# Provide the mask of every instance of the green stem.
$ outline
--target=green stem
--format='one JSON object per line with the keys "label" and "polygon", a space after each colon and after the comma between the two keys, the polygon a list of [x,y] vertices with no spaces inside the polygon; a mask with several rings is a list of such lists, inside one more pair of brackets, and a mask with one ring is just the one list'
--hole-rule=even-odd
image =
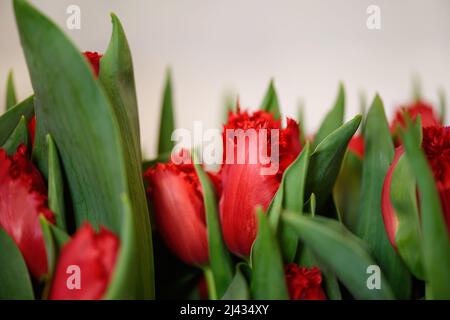
{"label": "green stem", "polygon": [[207,285],[209,298],[211,300],[216,300],[218,299],[215,285],[214,277],[211,269],[209,266],[205,266],[203,269],[203,271]]}

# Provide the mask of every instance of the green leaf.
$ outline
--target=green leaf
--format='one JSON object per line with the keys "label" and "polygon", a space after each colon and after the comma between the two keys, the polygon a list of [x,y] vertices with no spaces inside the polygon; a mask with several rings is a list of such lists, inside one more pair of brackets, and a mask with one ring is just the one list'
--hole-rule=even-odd
{"label": "green leaf", "polygon": [[11,135],[8,139],[3,145],[2,147],[7,153],[7,154],[11,155],[15,153],[19,145],[24,144],[26,147],[28,144],[28,131],[27,124],[26,120],[24,116],[22,116],[17,126],[14,130]]}
{"label": "green leaf", "polygon": [[13,78],[13,74],[12,69],[8,74],[6,92],[6,110],[8,110],[10,109],[17,104],[17,100],[16,95]]}
{"label": "green leaf", "polygon": [[168,69],[166,76],[166,81],[164,89],[161,111],[159,133],[158,151],[158,155],[163,154],[170,153],[174,147],[174,143],[171,139],[171,135],[175,129],[175,123],[174,114],[173,99],[172,86],[171,73]]}
{"label": "green leaf", "polygon": [[343,162],[341,170],[336,181],[336,183],[333,189],[333,193],[337,208],[341,214],[343,224],[352,232],[356,232],[359,216],[359,205],[361,189],[362,171],[362,166],[363,160],[351,152],[347,152]]}
{"label": "green leaf", "polygon": [[368,277],[367,268],[372,265],[376,265],[364,243],[357,237],[350,232],[340,223],[332,219],[317,216],[313,217],[302,216],[289,213],[283,213],[282,219],[294,229],[301,240],[309,247],[325,266],[335,273],[338,278],[347,288],[356,299],[393,299],[394,297],[389,284],[381,273],[380,277],[381,285],[380,289],[370,290],[367,285]]}
{"label": "green leaf", "polygon": [[445,93],[443,89],[440,89],[438,92],[439,101],[440,115],[440,120],[442,125],[445,125],[446,121],[446,98]]}
{"label": "green leaf", "polygon": [[0,259],[0,300],[30,300],[34,299],[34,295],[31,280],[27,267],[20,251],[11,237],[0,227],[0,246],[1,250]]}
{"label": "green leaf", "polygon": [[225,293],[222,298],[222,300],[250,300],[250,294],[248,285],[245,275],[244,277],[244,272],[240,269],[247,265],[242,262],[236,265],[236,271],[233,279]]}
{"label": "green leaf", "polygon": [[[127,110],[118,110],[126,100],[121,89],[117,90],[115,100],[111,100],[112,106],[104,92],[111,89],[101,87],[100,82],[95,80],[88,62],[56,25],[23,0],[14,0],[14,7],[19,34],[29,70],[35,94],[36,115],[41,133],[50,133],[59,152],[63,169],[67,176],[68,191],[72,199],[74,214],[77,226],[87,220],[96,227],[103,225],[119,235],[124,242],[122,226],[126,217],[121,198],[123,194],[131,196],[130,202],[132,210],[133,224],[136,228],[137,248],[132,264],[133,270],[128,276],[128,282],[134,285],[126,287],[131,291],[121,293],[125,296],[140,298],[152,298],[154,289],[153,284],[153,263],[149,217],[141,173],[141,160],[136,160],[138,153],[133,142],[137,139],[128,137],[134,133],[129,116],[131,107],[127,105]],[[46,143],[36,137],[35,143],[39,145],[34,156],[39,162],[47,164]],[[114,32],[119,32],[117,22],[113,16]],[[117,78],[120,79],[121,69],[117,67]],[[119,36],[113,35],[113,39],[123,39]],[[134,95],[128,91],[127,96]],[[46,46],[42,45],[45,38]],[[123,44],[118,46],[123,49]]]}
{"label": "green leaf", "polygon": [[433,175],[424,153],[418,145],[415,131],[407,117],[408,130],[400,132],[405,149],[407,159],[411,169],[414,173],[418,184],[418,188],[422,227],[423,243],[422,247],[423,251],[423,259],[426,276],[427,288],[431,291],[427,293],[427,298],[438,299],[450,299],[450,241],[443,214],[439,195]]}
{"label": "green leaf", "polygon": [[252,297],[257,300],[261,299],[282,300],[288,299],[288,294],[285,279],[283,263],[279,247],[272,229],[261,209],[257,208],[258,222],[258,233],[251,252],[251,264],[252,270],[251,289]]}
{"label": "green leaf", "polygon": [[395,210],[398,221],[398,228],[396,234],[396,240],[397,250],[412,273],[418,278],[423,280],[424,278],[421,236],[420,227],[420,220],[417,202],[417,198],[416,181],[413,173],[405,156],[402,156],[398,161],[395,167],[392,177],[390,191],[390,196],[392,204]]}
{"label": "green leaf", "polygon": [[57,149],[52,138],[50,134],[47,135],[48,159],[48,202],[50,210],[55,214],[56,222],[57,226],[63,230],[66,230],[65,211],[64,189],[65,189],[62,176],[60,161]]}
{"label": "green leaf", "polygon": [[327,201],[329,200],[333,187],[340,171],[341,166],[347,147],[349,141],[358,128],[362,117],[358,115],[349,121],[329,135],[319,144],[311,155],[306,183],[306,197],[313,193],[316,195],[317,212],[320,214]]}
{"label": "green leaf", "polygon": [[24,116],[28,122],[34,114],[34,100],[33,96],[31,96],[10,109],[0,117],[0,145],[3,145],[10,136],[18,124],[23,115]]}
{"label": "green leaf", "polygon": [[[296,159],[286,170],[283,175],[282,182],[279,187],[283,189],[283,201],[282,208],[301,215],[304,203],[304,197],[305,183],[307,174],[310,149],[309,141]],[[278,233],[283,254],[286,262],[292,262],[294,259],[296,254],[298,241],[296,236],[289,228],[285,228],[281,222],[281,227]]]}
{"label": "green leaf", "polygon": [[260,106],[260,110],[266,111],[272,113],[275,119],[280,119],[281,115],[278,98],[274,84],[273,78],[270,82],[264,98]]}
{"label": "green leaf", "polygon": [[314,149],[329,135],[337,129],[342,126],[344,120],[345,104],[345,91],[344,87],[342,83],[340,83],[337,97],[333,108],[328,112],[318,130],[314,138],[313,149]]}
{"label": "green leaf", "polygon": [[397,298],[406,299],[410,297],[411,291],[411,277],[409,272],[400,258],[391,246],[386,233],[381,211],[381,196],[383,183],[387,172],[394,155],[394,148],[389,128],[384,111],[383,104],[378,94],[373,101],[367,116],[364,135],[365,145],[365,151],[362,176],[362,184],[358,224],[356,230],[356,234],[361,238],[366,241],[373,253],[374,257],[386,276]]}
{"label": "green leaf", "polygon": [[209,260],[214,279],[216,293],[215,297],[222,297],[233,279],[233,266],[231,258],[222,237],[222,233],[219,220],[219,215],[215,192],[209,179],[199,163],[197,154],[193,151],[193,159],[196,171],[200,181],[203,193],[203,199],[205,210],[208,238]]}

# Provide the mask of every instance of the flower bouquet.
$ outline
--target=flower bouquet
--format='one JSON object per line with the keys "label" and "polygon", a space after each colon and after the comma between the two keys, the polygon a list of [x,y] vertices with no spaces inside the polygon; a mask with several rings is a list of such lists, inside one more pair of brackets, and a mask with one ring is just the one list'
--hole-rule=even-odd
{"label": "flower bouquet", "polygon": [[444,124],[445,101],[442,94],[440,115],[421,97],[399,108],[392,122],[388,123],[381,97],[376,95],[367,111],[344,123],[345,89],[340,85],[335,103],[313,136],[306,134],[301,114],[297,119],[285,118],[280,109],[275,87],[272,81],[258,110],[251,111],[234,103],[229,106],[223,127],[211,134],[211,144],[187,147],[177,142],[171,78],[168,74],[162,102],[157,159],[142,160],[139,121],[131,52],[120,19],[112,14],[112,35],[105,53],[81,52],[52,21],[24,0],[13,0],[16,21],[34,92],[24,100],[17,102],[12,77],[8,78],[6,112],[0,116],[0,299],[240,299],[304,300],[379,299],[450,299],[450,131]]}

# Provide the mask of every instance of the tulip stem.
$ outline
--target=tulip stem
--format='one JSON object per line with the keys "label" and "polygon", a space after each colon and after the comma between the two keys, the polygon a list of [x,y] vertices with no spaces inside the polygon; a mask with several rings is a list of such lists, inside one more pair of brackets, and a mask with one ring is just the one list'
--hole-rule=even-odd
{"label": "tulip stem", "polygon": [[208,290],[209,299],[212,300],[216,300],[218,299],[216,290],[215,285],[214,276],[210,267],[209,266],[205,266],[203,269],[204,275],[206,282]]}

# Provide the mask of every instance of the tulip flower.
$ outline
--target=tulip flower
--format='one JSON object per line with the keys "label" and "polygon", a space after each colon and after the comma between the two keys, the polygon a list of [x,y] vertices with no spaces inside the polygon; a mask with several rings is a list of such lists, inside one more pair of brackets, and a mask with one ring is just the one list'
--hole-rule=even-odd
{"label": "tulip flower", "polygon": [[[450,143],[450,127],[432,126],[423,128],[423,134],[422,147],[432,170],[440,197],[445,221],[447,225],[447,229],[450,235]],[[396,148],[393,161],[389,168],[384,181],[382,192],[382,210],[383,218],[387,234],[390,241],[394,248],[396,248],[396,236],[398,228],[398,219],[394,208],[390,199],[392,176],[399,159],[404,155],[404,148],[401,146]]]}
{"label": "tulip flower", "polygon": [[204,264],[208,262],[208,248],[206,222],[201,185],[193,164],[175,164],[171,162],[165,164],[159,163],[154,167],[147,170],[144,176],[148,184],[147,192],[153,206],[157,228],[164,241],[174,254],[187,264],[198,265]]}
{"label": "tulip flower", "polygon": [[363,136],[359,135],[355,136],[353,136],[348,145],[348,147],[349,151],[356,155],[361,159],[363,159],[364,155],[364,140]]}
{"label": "tulip flower", "polygon": [[[245,257],[249,254],[257,233],[257,223],[255,209],[258,205],[266,210],[278,189],[284,171],[295,159],[301,150],[299,125],[293,120],[288,118],[286,128],[281,128],[281,120],[275,120],[272,114],[264,111],[258,111],[251,114],[247,112],[242,112],[238,109],[237,113],[230,113],[228,121],[224,126],[223,136],[224,142],[224,156],[225,162],[222,167],[220,173],[222,184],[222,191],[219,205],[222,230],[225,242],[230,251],[237,255]],[[252,130],[258,133],[261,129],[278,130],[278,141],[275,141],[279,149],[278,170],[273,174],[263,174],[261,170],[269,165],[260,161],[253,162],[249,161],[255,154],[259,155],[262,149],[271,150],[272,141],[270,137],[263,141],[258,141],[257,146],[251,146],[248,138],[245,144],[236,142],[236,138],[227,136],[227,132],[238,132],[239,128],[244,135]],[[243,164],[236,159],[230,159],[229,153],[231,149],[236,156],[245,155]],[[230,144],[233,148],[228,148]]]}
{"label": "tulip flower", "polygon": [[391,132],[395,132],[397,126],[399,125],[403,127],[405,124],[404,113],[407,112],[413,121],[419,114],[421,117],[422,127],[436,126],[440,126],[441,124],[438,116],[436,115],[432,106],[422,101],[418,101],[410,105],[399,107],[396,112],[393,122],[391,124]]}
{"label": "tulip flower", "polygon": [[15,153],[12,157],[8,156],[4,150],[0,148],[0,226],[8,233],[18,246],[31,273],[37,279],[47,273],[48,269],[46,250],[39,219],[40,215],[44,216],[50,223],[55,223],[55,218],[53,213],[49,210],[47,202],[47,192],[46,185],[43,178],[40,173],[31,161],[27,153],[27,149],[24,145],[20,145]]}
{"label": "tulip flower", "polygon": [[49,299],[54,300],[94,300],[101,299],[104,295],[110,282],[116,262],[120,245],[120,241],[115,234],[103,227],[100,227],[100,231],[96,233],[92,226],[85,222],[77,231],[70,241],[62,247],[57,263],[54,276],[49,295]]}
{"label": "tulip flower", "polygon": [[289,294],[290,300],[327,300],[323,290],[321,286],[322,278],[320,270],[316,267],[309,268],[301,267],[293,263],[291,263],[285,266],[285,276]]}

